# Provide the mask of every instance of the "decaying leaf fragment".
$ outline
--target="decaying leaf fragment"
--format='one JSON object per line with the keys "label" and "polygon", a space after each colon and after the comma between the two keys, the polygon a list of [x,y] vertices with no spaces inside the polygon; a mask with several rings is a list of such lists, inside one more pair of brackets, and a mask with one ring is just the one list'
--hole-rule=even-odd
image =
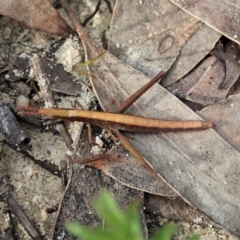
{"label": "decaying leaf fragment", "polygon": [[106,174],[110,176],[120,182],[132,188],[143,191],[164,196],[176,196],[176,193],[163,181],[159,181],[159,177],[154,175],[133,157],[129,155],[127,151],[122,148],[118,147],[111,150],[111,152],[94,156],[88,157],[81,159],[74,158],[70,163],[79,163],[84,164],[95,167],[101,170]]}
{"label": "decaying leaf fragment", "polygon": [[[225,72],[223,67],[219,60],[214,56],[211,56],[205,60],[197,67],[190,73],[185,77],[179,81],[169,86],[167,89],[176,95],[182,98],[205,105],[209,105],[225,98],[227,95],[230,89],[237,80],[240,74],[239,64],[240,58],[240,49],[238,45],[230,42],[226,47],[225,57],[226,61],[226,77],[224,82],[222,82],[225,75]],[[222,83],[222,87],[220,90],[218,86]]]}
{"label": "decaying leaf fragment", "polygon": [[239,44],[240,44],[240,23],[239,25],[240,17],[240,2],[235,0],[225,0],[217,2],[213,0],[204,0],[198,1],[186,0],[182,1],[178,0],[170,0],[175,4],[182,9],[194,17],[200,20],[217,31]]}
{"label": "decaying leaf fragment", "polygon": [[[81,86],[78,82],[75,81],[74,77],[64,70],[64,68],[62,64],[58,64],[46,58],[40,57],[41,59],[44,73],[47,74],[48,78],[50,82],[50,89],[55,92],[58,92],[70,95],[76,96],[80,94],[79,90]],[[15,58],[14,61],[13,67],[10,68],[7,74],[3,74],[0,77],[7,81],[14,82],[15,85],[17,80],[19,80],[23,78],[27,79],[31,78],[30,73],[31,73],[30,69],[29,60],[28,58]]]}
{"label": "decaying leaf fragment", "polygon": [[209,27],[207,25],[203,24],[196,32],[187,42],[182,49],[179,55],[176,60],[161,81],[161,85],[165,87],[170,85],[179,80],[187,74],[212,50],[217,42],[221,36],[218,32],[214,31]]}
{"label": "decaying leaf fragment", "polygon": [[215,124],[215,131],[220,135],[232,146],[240,152],[240,136],[239,132],[240,128],[240,115],[239,106],[240,98],[240,94],[236,94],[238,95],[233,95],[215,104],[205,108],[199,112],[199,114],[210,121],[213,121]]}
{"label": "decaying leaf fragment", "polygon": [[20,0],[22,1],[14,0],[2,0],[1,3],[0,14],[6,16],[10,17],[26,25],[31,28],[38,29],[45,32],[57,35],[61,37],[67,38],[72,34],[74,34],[74,32],[61,17],[57,11],[48,0]]}
{"label": "decaying leaf fragment", "polygon": [[0,106],[0,133],[3,134],[8,142],[17,148],[23,148],[27,149],[31,146],[29,145],[30,139],[25,132],[21,127],[18,121],[15,117],[14,115],[6,104],[1,103]]}
{"label": "decaying leaf fragment", "polygon": [[145,197],[145,210],[149,213],[167,218],[173,220],[188,222],[192,223],[196,223],[203,226],[207,226],[209,224],[213,225],[213,222],[202,213],[193,207],[189,205],[185,202],[179,197],[175,197],[171,198],[162,196],[159,196],[150,194]]}

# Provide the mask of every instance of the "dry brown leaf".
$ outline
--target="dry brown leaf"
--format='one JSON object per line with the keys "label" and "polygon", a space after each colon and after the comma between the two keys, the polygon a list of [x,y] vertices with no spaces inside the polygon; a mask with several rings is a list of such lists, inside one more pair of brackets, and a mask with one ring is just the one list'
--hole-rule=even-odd
{"label": "dry brown leaf", "polygon": [[[129,139],[142,154],[155,168],[164,179],[187,201],[202,211],[209,217],[235,235],[240,236],[240,229],[237,223],[240,217],[240,196],[238,179],[240,168],[240,153],[233,148],[226,142],[213,130],[208,130],[204,131],[155,134],[126,134]],[[106,53],[103,57],[89,66],[91,73],[97,78],[91,79],[98,98],[104,110],[108,105],[113,96],[118,103],[121,102],[150,80],[144,74],[130,67],[109,53]],[[127,112],[131,114],[157,118],[176,119],[199,119],[199,116],[193,112],[175,97],[159,85],[155,85],[138,100]],[[73,20],[76,30],[81,39],[84,46],[87,59],[91,59],[99,55],[104,50],[83,30],[75,16],[71,16]]]}
{"label": "dry brown leaf", "polygon": [[239,44],[240,44],[240,26],[239,22],[240,10],[240,2],[235,0],[226,0],[222,1],[206,0],[197,1],[187,0],[183,1],[175,0],[170,0],[175,4],[183,10],[206,24],[227,37],[232,40]]}
{"label": "dry brown leaf", "polygon": [[192,37],[188,40],[186,44],[182,49],[178,57],[172,66],[164,77],[161,81],[161,84],[166,87],[170,85],[179,80],[187,74],[212,50],[217,42],[221,36],[218,32],[214,31],[209,27],[207,25],[203,24]]}
{"label": "dry brown leaf", "polygon": [[240,76],[234,85],[233,88],[231,92],[232,95],[235,95],[240,93]]}
{"label": "dry brown leaf", "polygon": [[161,196],[153,195],[149,194],[144,200],[145,211],[147,212],[173,220],[188,222],[192,223],[196,223],[203,226],[208,226],[209,224],[213,225],[213,222],[202,213],[196,209],[191,206],[190,206],[179,197],[172,198]]}
{"label": "dry brown leaf", "polygon": [[226,99],[206,108],[199,112],[200,115],[207,119],[208,119],[216,124],[215,128],[216,132],[220,135],[232,146],[240,152],[240,136],[239,132],[240,126],[240,115],[239,106],[240,98],[240,94],[239,94],[228,97],[227,99]]}
{"label": "dry brown leaf", "polygon": [[[64,68],[62,64],[58,64],[46,58],[41,57],[42,64],[44,73],[47,74],[48,78],[51,83],[49,88],[53,91],[76,96],[80,94],[79,92],[80,84],[76,82],[74,77],[64,70]],[[10,82],[17,81],[23,78],[27,79],[29,78],[31,73],[30,69],[29,60],[28,58],[15,58],[14,61],[13,66],[15,67],[10,68],[7,74],[5,75],[3,74],[0,78]]]}
{"label": "dry brown leaf", "polygon": [[152,3],[145,1],[117,1],[114,12],[111,27],[111,31],[109,43],[109,51],[117,57],[133,67],[141,71],[151,78],[161,70],[167,71],[175,60],[182,48],[193,34],[197,31],[201,24],[196,21],[185,13],[181,11],[167,0],[163,0]]}
{"label": "dry brown leaf", "polygon": [[[240,235],[240,229],[236,228],[235,223],[240,216],[239,206],[238,183],[231,179],[237,179],[239,174],[238,169],[240,154],[232,148],[212,130],[206,130],[208,131],[159,134],[126,134],[134,145],[155,168],[163,178],[167,180],[183,198],[205,213],[219,224],[236,235]],[[89,66],[92,73],[96,78],[92,79],[93,85],[100,102],[105,109],[109,103],[111,98],[117,95],[117,100],[121,102],[149,80],[145,75],[129,67],[110,54],[105,54],[98,62]],[[168,92],[156,84],[146,93],[139,100],[128,112],[134,115],[141,115],[150,117],[172,119],[199,119],[196,114],[189,109],[177,99]],[[83,30],[78,29],[80,35],[82,40],[86,45],[86,52],[90,59],[98,55],[101,51],[89,36],[85,35]],[[224,182],[229,183],[224,186]]]}
{"label": "dry brown leaf", "polygon": [[176,95],[182,98],[199,103],[203,105],[208,105],[216,102],[220,100],[225,99],[230,89],[237,80],[240,74],[239,64],[240,58],[240,50],[238,45],[234,43],[229,43],[226,48],[225,56],[227,68],[226,78],[223,85],[224,89],[217,89],[222,80],[224,75],[224,71],[223,67],[219,61],[215,56],[211,56],[205,60],[187,76],[181,80],[169,86],[167,89]]}
{"label": "dry brown leaf", "polygon": [[99,155],[84,159],[84,163],[86,162],[87,165],[95,167],[102,170],[108,175],[120,182],[132,188],[146,192],[159,195],[166,196],[176,196],[177,194],[163,181],[159,181],[159,177],[154,175],[133,157],[128,154],[124,149],[118,147],[112,150],[111,152]]}
{"label": "dry brown leaf", "polygon": [[45,32],[60,36],[66,38],[75,33],[74,32],[61,17],[57,11],[48,0],[2,0],[1,3],[0,14],[6,16],[10,17],[22,23],[31,28],[38,29]]}

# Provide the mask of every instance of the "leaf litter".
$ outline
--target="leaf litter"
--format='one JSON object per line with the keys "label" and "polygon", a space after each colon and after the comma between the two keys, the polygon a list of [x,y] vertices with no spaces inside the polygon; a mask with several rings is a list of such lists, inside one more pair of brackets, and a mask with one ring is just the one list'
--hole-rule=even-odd
{"label": "leaf litter", "polygon": [[[228,190],[229,184],[234,185],[226,176],[228,174],[234,176],[230,171],[232,168],[234,154],[237,160],[238,154],[214,133],[210,129],[211,134],[206,132],[202,133],[175,133],[159,134],[149,139],[149,136],[137,135],[134,140],[133,134],[130,139],[136,144],[137,148],[144,152],[147,159],[154,162],[154,164],[167,181],[184,196],[185,200],[200,208],[204,213],[210,211],[209,215],[213,214],[212,219],[223,220],[225,216],[224,212],[228,212],[233,213],[227,208],[230,206],[225,206],[221,209],[221,202],[226,204],[231,202],[231,194],[234,195],[234,189]],[[100,87],[95,83],[95,88],[103,106],[107,106],[113,96],[119,96],[116,106],[120,102],[126,99],[126,97],[134,92],[134,81],[138,80],[138,85],[144,84],[149,78],[125,65],[112,56],[107,55],[92,66],[100,69],[97,71],[90,66],[91,70],[99,76],[106,74],[109,79],[104,83],[99,82]],[[154,113],[148,109],[146,111],[146,106],[155,110],[157,117],[161,116],[171,119],[193,119],[198,117],[166,91],[158,86],[154,86],[149,92],[144,99],[140,99],[135,105],[137,109],[130,108],[128,112],[139,113],[145,112],[146,116],[154,116]],[[217,142],[216,148],[222,149],[227,152],[224,154],[220,151],[218,156],[214,156],[215,152],[210,148],[212,142]],[[86,46],[90,52],[91,58],[96,57],[97,53],[92,46]],[[227,162],[226,154],[229,154],[230,161],[229,165],[214,161],[218,159]],[[217,181],[222,185],[216,185],[212,189],[206,187],[208,180],[214,185]],[[226,195],[221,200],[221,196],[215,195],[216,189]],[[233,229],[234,225],[222,223],[221,224],[228,228]],[[215,183],[211,171],[221,173],[215,177]],[[149,150],[143,147],[153,141],[153,146],[150,145]],[[211,209],[211,204],[216,205],[216,209]],[[218,167],[214,168],[212,162],[215,162]],[[196,194],[196,198],[191,198],[191,194]],[[223,215],[219,216],[214,216],[216,212]],[[133,76],[127,82],[128,75]],[[115,82],[119,78],[123,83]],[[194,163],[191,158],[199,160]],[[159,158],[163,162],[159,166]],[[222,168],[226,168],[226,172],[222,172]],[[180,159],[180,164],[174,160]],[[96,44],[91,41],[87,44]],[[114,78],[114,83],[111,82],[113,76]],[[167,153],[168,148],[172,153]],[[155,151],[156,145],[159,150]],[[109,92],[108,97],[105,90]],[[206,137],[208,141],[204,144]],[[184,144],[185,139],[189,141]],[[192,145],[193,141],[197,145]],[[214,199],[218,200],[214,204]],[[155,98],[157,101],[152,103]],[[223,184],[228,185],[224,188]],[[238,174],[236,166],[236,175]],[[103,97],[107,97],[105,101]],[[84,39],[89,41],[89,38]],[[206,119],[210,116],[205,116]],[[205,170],[205,175],[202,171]]]}
{"label": "leaf litter", "polygon": [[182,1],[176,0],[171,0],[171,2],[175,4],[179,7],[184,11],[185,11],[194,17],[200,20],[209,26],[214,30],[219,32],[238,44],[240,43],[239,11],[240,5],[238,1],[233,0],[227,1],[226,0],[218,2],[217,6],[215,0],[205,0],[200,2],[196,1],[186,0]]}
{"label": "leaf litter", "polygon": [[74,32],[71,28],[63,19],[58,12],[52,5],[49,0],[37,0],[33,1],[29,0],[21,1],[10,1],[4,0],[1,3],[0,15],[11,17],[17,21],[21,22],[30,28],[39,29],[44,32],[45,32],[57,35],[61,37],[67,38],[72,34],[74,34]]}
{"label": "leaf litter", "polygon": [[[240,74],[239,67],[240,56],[239,51],[239,47],[236,43],[229,42],[226,46],[226,51],[224,54],[226,61],[227,74],[224,82],[222,82],[225,75],[224,68],[220,62],[214,55],[210,56],[204,60],[190,73],[185,77],[177,82],[167,87],[167,89],[176,95],[182,98],[205,105],[209,105],[226,98],[228,95],[230,90],[235,83],[238,79]],[[220,90],[219,88],[221,82],[223,86]]]}
{"label": "leaf litter", "polygon": [[[236,180],[238,175],[239,153],[212,130],[196,132],[170,133],[147,135],[131,134],[126,134],[134,145],[155,168],[164,179],[187,201],[202,211],[217,223],[237,235],[239,234],[236,222],[240,215],[238,208],[238,184]],[[118,99],[124,99],[135,91],[149,79],[143,74],[129,67],[110,54],[105,54],[99,61],[89,66],[92,73],[97,78],[91,79],[94,88],[103,109],[107,106],[113,96],[118,96]],[[128,114],[156,117],[162,116],[167,119],[199,119],[199,116],[193,112],[167,91],[159,86],[155,85],[147,92],[129,109]],[[86,59],[90,59],[98,55],[103,51],[84,31],[81,26],[76,24],[75,27],[83,43],[85,49]],[[138,83],[136,87],[136,80]]]}

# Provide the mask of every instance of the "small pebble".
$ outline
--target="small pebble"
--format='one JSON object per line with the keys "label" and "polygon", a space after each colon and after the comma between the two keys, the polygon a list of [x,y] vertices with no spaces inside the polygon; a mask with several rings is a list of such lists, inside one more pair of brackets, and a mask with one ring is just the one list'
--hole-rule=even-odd
{"label": "small pebble", "polygon": [[29,98],[28,98],[23,95],[19,95],[21,96],[18,96],[17,101],[17,105],[19,106],[23,106],[21,107],[25,106],[29,106]]}
{"label": "small pebble", "polygon": [[99,136],[96,136],[95,141],[96,144],[102,148],[103,146],[103,142]]}

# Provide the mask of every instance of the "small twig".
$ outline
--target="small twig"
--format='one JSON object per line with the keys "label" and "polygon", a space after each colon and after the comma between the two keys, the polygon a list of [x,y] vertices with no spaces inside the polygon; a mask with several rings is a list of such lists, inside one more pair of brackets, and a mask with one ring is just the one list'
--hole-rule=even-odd
{"label": "small twig", "polygon": [[7,192],[2,193],[2,196],[5,198],[8,205],[8,206],[13,214],[19,219],[20,223],[21,223],[32,238],[32,239],[37,240],[43,240],[43,238],[39,232],[32,223],[15,200],[10,193],[6,191]]}
{"label": "small twig", "polygon": [[112,155],[109,153],[102,153],[104,154],[99,154],[94,156],[90,156],[84,157],[85,158],[75,156],[70,158],[69,162],[72,164],[84,164],[88,165],[88,164],[93,162],[100,161],[103,159],[105,159],[105,161],[109,161],[109,159],[114,157],[114,155]]}
{"label": "small twig", "polygon": [[17,234],[16,233],[16,229],[14,224],[12,215],[10,210],[8,210],[9,220],[10,225],[10,229],[9,229],[11,233],[11,236],[13,240],[18,240]]}
{"label": "small twig", "polygon": [[104,0],[108,8],[110,13],[114,13],[113,12],[112,6],[109,0]]}
{"label": "small twig", "polygon": [[[31,59],[30,62],[35,72],[35,75],[37,80],[45,102],[45,106],[48,108],[51,108],[56,107],[55,101],[52,93],[50,89],[50,82],[46,75],[47,74],[44,74],[42,65],[41,60],[38,55],[34,55]],[[63,138],[66,145],[68,149],[72,150],[72,140],[70,135],[64,123],[59,123],[55,125],[57,130],[58,130]]]}
{"label": "small twig", "polygon": [[61,173],[62,173],[61,177],[62,181],[62,185],[63,189],[65,189],[67,185],[68,181],[67,170],[67,161],[63,160],[61,162]]}
{"label": "small twig", "polygon": [[108,40],[106,34],[106,30],[104,30],[101,35],[101,41],[103,49],[108,50]]}
{"label": "small twig", "polygon": [[164,71],[160,71],[159,73],[146,84],[141,88],[133,94],[121,104],[122,105],[118,108],[117,113],[122,113],[126,111],[135,101],[153,85],[162,78],[162,77],[165,73]]}
{"label": "small twig", "polygon": [[115,132],[120,141],[124,147],[126,149],[134,156],[138,159],[140,163],[142,163],[155,177],[157,174],[157,172],[151,164],[147,161],[146,160],[141,154],[134,146],[135,145],[131,144],[129,140],[125,137],[117,130]]}
{"label": "small twig", "polygon": [[[84,38],[85,37],[81,32],[83,29],[82,24],[81,26],[80,20],[79,20],[74,12],[69,6],[66,1],[67,0],[60,0],[61,4],[71,21],[73,25],[74,29],[77,33],[80,39]],[[86,62],[89,59],[85,59]],[[83,43],[83,45],[84,49],[85,47]],[[81,42],[84,43],[83,41]]]}
{"label": "small twig", "polygon": [[98,0],[96,7],[93,13],[92,13],[83,21],[82,26],[85,27],[88,22],[93,18],[99,9],[99,8],[101,4],[101,0]]}

